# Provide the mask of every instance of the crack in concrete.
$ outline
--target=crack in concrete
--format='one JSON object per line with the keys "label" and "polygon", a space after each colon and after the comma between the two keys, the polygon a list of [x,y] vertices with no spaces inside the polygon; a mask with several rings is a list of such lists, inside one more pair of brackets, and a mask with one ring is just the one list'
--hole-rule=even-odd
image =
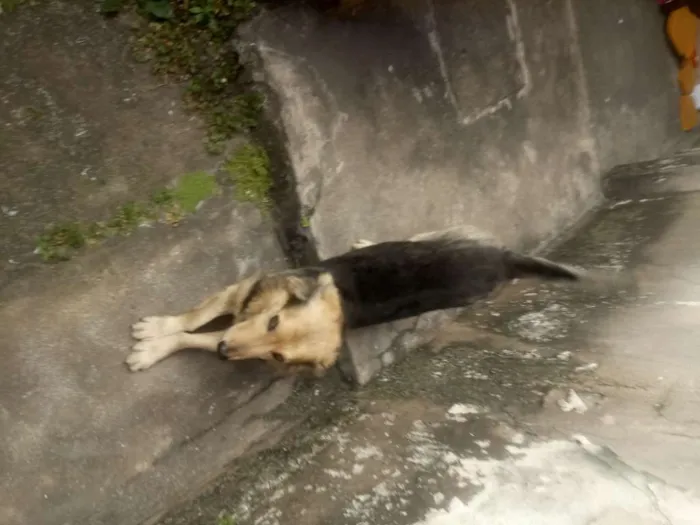
{"label": "crack in concrete", "polygon": [[532,91],[532,78],[526,60],[524,41],[519,23],[517,9],[514,0],[505,0],[509,11],[506,20],[506,24],[509,36],[515,45],[515,58],[520,70],[522,86],[516,92],[509,94],[492,104],[477,110],[466,116],[463,115],[453,89],[438,32],[434,0],[428,1],[429,9],[426,19],[429,30],[428,35],[428,41],[438,63],[440,74],[444,82],[446,96],[455,111],[461,125],[467,126],[483,118],[493,114],[505,108],[512,109],[513,105],[512,98],[519,99],[526,97]]}
{"label": "crack in concrete", "polygon": [[671,403],[672,402],[671,398],[675,392],[675,388],[672,384],[663,392],[658,402],[654,403],[653,407],[658,416],[664,419],[668,419],[664,413]]}

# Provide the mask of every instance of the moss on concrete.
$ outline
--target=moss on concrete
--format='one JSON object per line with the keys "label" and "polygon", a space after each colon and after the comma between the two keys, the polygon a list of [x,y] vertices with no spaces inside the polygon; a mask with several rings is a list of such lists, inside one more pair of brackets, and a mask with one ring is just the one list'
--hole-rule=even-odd
{"label": "moss on concrete", "polygon": [[216,194],[220,190],[214,176],[206,172],[193,172],[182,176],[172,188],[166,188],[157,192],[147,201],[133,201],[125,204],[119,208],[105,221],[87,222],[71,221],[50,226],[37,240],[37,251],[45,262],[58,262],[68,260],[79,251],[87,246],[98,244],[106,238],[130,235],[139,225],[155,222],[176,225],[187,215],[195,212],[200,203]]}
{"label": "moss on concrete", "polygon": [[174,202],[186,213],[191,213],[195,211],[199,203],[214,195],[218,189],[218,185],[214,177],[208,173],[200,171],[184,175],[178,182],[172,193]]}
{"label": "moss on concrete", "polygon": [[273,183],[270,171],[270,163],[268,155],[262,147],[252,144],[246,144],[237,150],[225,163],[225,170],[229,178],[235,186],[235,196],[238,201],[251,202],[263,210],[268,210],[272,204],[271,193]]}
{"label": "moss on concrete", "polygon": [[236,525],[236,521],[233,516],[227,514],[223,514],[218,517],[216,521],[216,525]]}

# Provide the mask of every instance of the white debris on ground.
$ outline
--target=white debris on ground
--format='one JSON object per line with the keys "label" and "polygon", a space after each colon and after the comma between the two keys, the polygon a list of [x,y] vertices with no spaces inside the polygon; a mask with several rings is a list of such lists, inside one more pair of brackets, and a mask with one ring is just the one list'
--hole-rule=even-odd
{"label": "white debris on ground", "polygon": [[[608,449],[579,434],[565,440],[534,442],[480,405],[457,403],[443,409],[423,411],[424,419],[415,419],[415,410],[392,413],[385,411],[362,414],[354,425],[345,429],[331,428],[310,450],[291,459],[282,469],[256,473],[256,482],[229,512],[240,522],[261,525],[281,525],[295,523],[355,525],[378,523],[431,525],[697,525],[700,501],[689,494],[634,469]],[[568,402],[576,407],[578,395],[570,390]]]}
{"label": "white debris on ground", "polygon": [[562,411],[567,412],[574,411],[580,414],[585,413],[588,409],[587,405],[573,389],[569,389],[567,397],[558,401],[558,404]]}
{"label": "white debris on ground", "polygon": [[534,342],[541,343],[548,342],[565,337],[567,333],[568,326],[575,315],[564,305],[555,303],[550,305],[539,311],[530,312],[522,315],[509,323],[509,328],[525,339]]}
{"label": "white debris on ground", "polygon": [[570,441],[555,441],[539,443],[524,448],[510,447],[512,456],[504,460],[456,458],[450,471],[466,485],[479,485],[483,489],[472,499],[453,497],[445,508],[431,508],[417,525],[645,525],[692,525],[700,514],[700,501],[689,494],[650,479],[641,484],[629,482],[623,468],[620,472],[600,458],[606,449],[593,444],[582,435]]}
{"label": "white debris on ground", "polygon": [[582,365],[575,367],[574,371],[578,373],[583,372],[593,371],[597,369],[599,365],[596,363],[587,363],[589,364]]}
{"label": "white debris on ground", "polygon": [[446,419],[458,422],[465,422],[468,415],[476,415],[485,413],[487,411],[485,409],[474,405],[468,404],[458,404],[453,405],[448,409]]}

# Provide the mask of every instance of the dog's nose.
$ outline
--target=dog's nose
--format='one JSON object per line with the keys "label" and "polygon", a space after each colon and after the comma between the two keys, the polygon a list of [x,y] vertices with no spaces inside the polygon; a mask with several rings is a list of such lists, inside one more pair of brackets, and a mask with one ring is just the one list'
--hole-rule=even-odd
{"label": "dog's nose", "polygon": [[224,360],[228,359],[228,349],[227,345],[225,341],[222,341],[218,343],[217,348],[217,352],[220,358],[220,359]]}

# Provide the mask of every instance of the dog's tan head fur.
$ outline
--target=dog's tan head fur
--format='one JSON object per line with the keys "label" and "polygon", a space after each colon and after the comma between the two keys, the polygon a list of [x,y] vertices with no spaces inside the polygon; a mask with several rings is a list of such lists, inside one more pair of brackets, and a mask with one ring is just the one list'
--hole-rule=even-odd
{"label": "dog's tan head fur", "polygon": [[241,294],[235,323],[224,335],[223,342],[226,346],[226,357],[231,360],[258,359],[279,361],[291,367],[308,366],[318,375],[333,365],[337,359],[342,342],[343,318],[339,294],[330,274],[322,273],[310,276],[300,272],[290,271],[259,277],[251,281],[246,293]]}

